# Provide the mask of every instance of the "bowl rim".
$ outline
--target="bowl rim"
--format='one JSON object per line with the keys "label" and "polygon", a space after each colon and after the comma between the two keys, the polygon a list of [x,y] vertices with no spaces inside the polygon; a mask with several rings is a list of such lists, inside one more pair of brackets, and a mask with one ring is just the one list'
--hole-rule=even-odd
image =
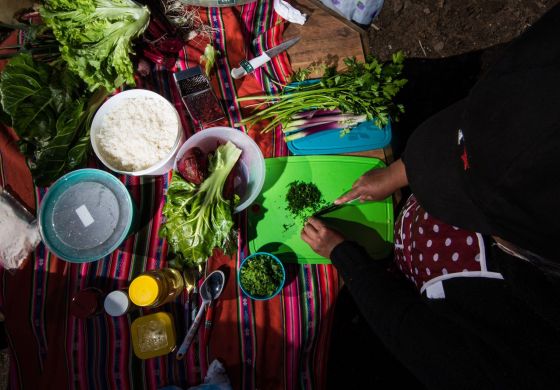
{"label": "bowl rim", "polygon": [[[133,176],[147,176],[154,175],[153,171],[156,171],[165,165],[173,156],[179,150],[184,133],[180,116],[174,105],[165,97],[153,91],[140,88],[136,88],[123,91],[109,97],[99,108],[96,112],[92,120],[92,124],[90,130],[90,143],[94,151],[95,156],[101,161],[101,163],[111,170],[118,173]],[[174,111],[178,122],[177,136],[173,146],[167,154],[165,158],[145,169],[137,171],[127,171],[118,169],[107,162],[100,152],[97,145],[96,136],[100,126],[94,127],[93,124],[96,120],[101,109],[113,99],[116,98],[117,102],[129,98],[144,95],[148,95],[161,100],[168,104]],[[101,118],[99,118],[100,124],[102,124]],[[116,104],[114,99],[112,104]]]}
{"label": "bowl rim", "polygon": [[[64,175],[51,184],[47,192],[41,201],[38,212],[37,223],[41,239],[49,251],[62,260],[73,263],[87,263],[100,260],[114,252],[123,242],[129,234],[134,221],[134,208],[132,198],[125,185],[112,174],[103,170],[92,168],[84,168],[72,171]],[[69,258],[59,255],[58,250],[54,250],[52,245],[47,238],[43,231],[44,211],[44,207],[53,195],[55,191],[50,191],[57,185],[77,175],[87,173],[98,174],[105,177],[112,182],[127,195],[126,202],[131,211],[126,225],[121,236],[114,245],[98,257],[93,258],[87,257],[73,258]]]}
{"label": "bowl rim", "polygon": [[[280,259],[272,253],[259,251],[252,254],[244,258],[240,264],[237,273],[237,279],[238,285],[244,294],[250,298],[254,300],[258,300],[263,301],[271,299],[280,293],[284,286],[286,278],[286,270],[284,265]],[[254,296],[245,290],[241,283],[240,276],[240,272],[246,262],[259,255],[264,255],[269,257],[276,261],[281,266],[282,274],[282,278],[281,282],[275,292],[269,296],[263,297],[258,297]]]}
{"label": "bowl rim", "polygon": [[[239,203],[234,209],[234,214],[244,210],[252,204],[261,192],[265,182],[266,170],[265,159],[259,146],[250,136],[240,129],[224,126],[216,126],[203,129],[193,134],[185,140],[181,146],[179,147],[174,159],[173,171],[178,172],[177,167],[177,163],[187,150],[186,144],[194,142],[198,139],[206,136],[214,136],[221,139],[220,134],[226,132],[234,132],[247,140],[248,144],[251,144],[257,153],[257,157],[260,162],[262,170],[262,174],[258,182],[255,182],[255,192],[253,199],[247,198],[244,203]],[[228,140],[226,141],[230,141],[239,147],[234,141]]]}

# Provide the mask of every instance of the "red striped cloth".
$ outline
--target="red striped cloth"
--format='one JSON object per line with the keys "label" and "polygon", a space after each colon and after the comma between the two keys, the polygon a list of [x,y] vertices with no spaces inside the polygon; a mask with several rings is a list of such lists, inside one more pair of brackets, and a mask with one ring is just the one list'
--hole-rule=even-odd
{"label": "red striped cloth", "polygon": [[[69,299],[73,293],[85,287],[97,287],[106,292],[127,286],[132,278],[145,270],[165,267],[168,244],[158,237],[164,196],[171,175],[164,175],[154,180],[120,176],[139,208],[141,229],[104,260],[82,265],[72,264],[59,260],[41,245],[18,272],[11,274],[0,268],[0,307],[5,316],[11,355],[10,388],[38,389],[154,389],[167,385],[176,385],[185,388],[201,381],[210,362],[217,357],[224,363],[234,389],[301,389],[324,388],[331,321],[339,285],[336,271],[330,265],[289,265],[287,282],[282,294],[267,302],[250,301],[242,296],[234,278],[241,259],[248,255],[246,213],[238,214],[239,234],[239,252],[231,258],[218,252],[208,261],[207,273],[220,267],[227,270],[227,285],[214,310],[214,323],[207,350],[195,343],[184,361],[178,362],[173,355],[141,361],[133,355],[130,340],[130,324],[140,313],[114,319],[103,315],[92,319],[80,320],[68,315]],[[272,1],[258,1],[242,7],[203,9],[203,15],[216,29],[214,44],[221,53],[212,85],[227,109],[227,126],[241,119],[243,110],[234,97],[275,91],[278,87],[270,80],[285,83],[291,70],[286,54],[281,54],[251,76],[233,81],[229,74],[231,68],[238,66],[240,60],[254,55],[248,46],[257,37],[257,51],[281,42],[284,23],[272,10]],[[34,211],[47,190],[33,187],[30,175],[16,147],[14,134],[6,128],[0,131],[0,181]],[[172,81],[172,73],[156,66],[148,77],[137,79],[137,87],[154,90],[173,102],[180,114],[187,137],[194,133]],[[256,128],[247,131],[257,141],[266,157],[288,155],[280,131],[262,134]],[[176,70],[196,66],[206,42],[198,42],[198,47],[184,46]],[[179,340],[183,336],[188,322],[183,307],[185,295],[175,304],[162,308],[173,315]],[[105,169],[93,160],[91,166]]]}

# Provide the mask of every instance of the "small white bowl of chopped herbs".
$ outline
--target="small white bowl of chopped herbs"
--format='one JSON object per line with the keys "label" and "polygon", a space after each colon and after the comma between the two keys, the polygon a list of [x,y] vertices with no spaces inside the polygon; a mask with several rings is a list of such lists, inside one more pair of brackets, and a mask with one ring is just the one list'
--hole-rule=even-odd
{"label": "small white bowl of chopped herbs", "polygon": [[263,252],[257,252],[247,257],[242,261],[237,274],[238,283],[243,293],[252,299],[257,300],[269,300],[278,294],[284,286],[286,275],[285,267],[281,261],[275,256],[269,253]]}
{"label": "small white bowl of chopped herbs", "polygon": [[176,109],[166,98],[152,91],[141,89],[131,89],[117,94],[108,99],[99,109],[93,119],[91,127],[91,143],[94,151],[99,160],[112,171],[133,176],[152,176],[164,174],[172,169],[177,151],[185,139],[179,115]]}

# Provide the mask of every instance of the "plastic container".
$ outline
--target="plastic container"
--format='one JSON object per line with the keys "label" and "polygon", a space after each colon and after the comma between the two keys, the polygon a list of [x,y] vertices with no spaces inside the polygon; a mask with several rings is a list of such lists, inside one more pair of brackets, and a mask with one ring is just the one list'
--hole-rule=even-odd
{"label": "plastic container", "polygon": [[352,128],[349,133],[343,136],[339,135],[342,129],[336,129],[326,130],[303,137],[286,143],[292,155],[328,155],[359,152],[382,148],[386,146],[390,143],[392,135],[391,125],[389,122],[383,129],[376,126],[373,121],[365,121]]}
{"label": "plastic container", "polygon": [[[285,268],[283,264],[277,257],[270,253],[264,252],[257,252],[245,258],[241,263],[237,274],[237,278],[238,284],[245,295],[255,300],[269,300],[275,296],[281,291],[284,286],[286,277],[286,273]],[[254,259],[258,256],[265,256],[271,259],[275,262],[280,265],[280,269],[282,273],[282,278],[276,290],[271,294],[267,296],[257,296],[250,293],[246,290],[241,281],[241,271],[246,264],[253,259]]]}
{"label": "plastic container", "polygon": [[60,178],[52,185],[41,203],[39,211],[39,223],[40,233],[43,241],[50,251],[63,260],[79,263],[94,261],[102,258],[113,252],[125,239],[134,228],[135,207],[127,188],[115,177],[109,173],[95,169],[81,169],[69,173]]}
{"label": "plastic container", "polygon": [[70,314],[78,318],[89,318],[101,314],[103,310],[103,306],[102,302],[103,298],[103,294],[101,290],[91,287],[76,292],[72,297],[70,305]]}
{"label": "plastic container", "polygon": [[133,321],[131,327],[131,336],[134,353],[139,359],[147,359],[168,354],[174,350],[176,346],[176,335],[172,317],[169,313],[163,312],[156,313],[140,317]]}
{"label": "plastic container", "polygon": [[110,293],[105,297],[104,304],[104,308],[106,313],[111,316],[115,317],[127,314],[129,311],[135,307],[130,300],[126,291],[116,290]]}
{"label": "plastic container", "polygon": [[200,131],[189,138],[180,148],[176,156],[174,169],[177,170],[177,162],[186,151],[193,147],[199,147],[202,151],[206,153],[215,151],[218,143],[225,143],[229,140],[242,150],[240,161],[241,175],[235,178],[235,191],[240,197],[239,203],[234,210],[235,213],[242,211],[252,204],[262,189],[265,177],[265,167],[264,158],[260,149],[253,139],[242,131],[227,127],[214,127]]}
{"label": "plastic container", "polygon": [[135,305],[142,307],[154,308],[173,301],[184,289],[184,281],[182,275],[178,270],[171,268],[166,268],[162,269],[148,271],[138,276],[131,282],[128,292],[130,299]]}
{"label": "plastic container", "polygon": [[[92,147],[98,159],[107,167],[113,171],[127,175],[138,176],[155,176],[165,174],[173,167],[175,155],[185,139],[184,133],[182,127],[180,118],[174,106],[166,99],[162,96],[152,91],[141,89],[131,89],[117,94],[108,99],[99,109],[96,113],[93,119],[90,130]],[[108,163],[99,150],[96,140],[97,133],[101,126],[105,115],[111,111],[115,107],[128,99],[138,97],[149,97],[159,99],[163,101],[172,108],[177,116],[178,125],[177,136],[173,147],[164,159],[150,167],[139,171],[125,171],[117,168]]]}

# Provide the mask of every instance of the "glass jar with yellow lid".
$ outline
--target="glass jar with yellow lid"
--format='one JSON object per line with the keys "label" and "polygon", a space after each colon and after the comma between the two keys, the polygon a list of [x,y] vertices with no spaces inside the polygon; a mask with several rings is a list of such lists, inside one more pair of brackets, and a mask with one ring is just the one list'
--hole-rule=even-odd
{"label": "glass jar with yellow lid", "polygon": [[173,301],[184,289],[184,283],[182,275],[177,269],[170,268],[161,269],[148,271],[136,277],[131,283],[128,290],[130,300],[136,305],[141,307],[154,308]]}

